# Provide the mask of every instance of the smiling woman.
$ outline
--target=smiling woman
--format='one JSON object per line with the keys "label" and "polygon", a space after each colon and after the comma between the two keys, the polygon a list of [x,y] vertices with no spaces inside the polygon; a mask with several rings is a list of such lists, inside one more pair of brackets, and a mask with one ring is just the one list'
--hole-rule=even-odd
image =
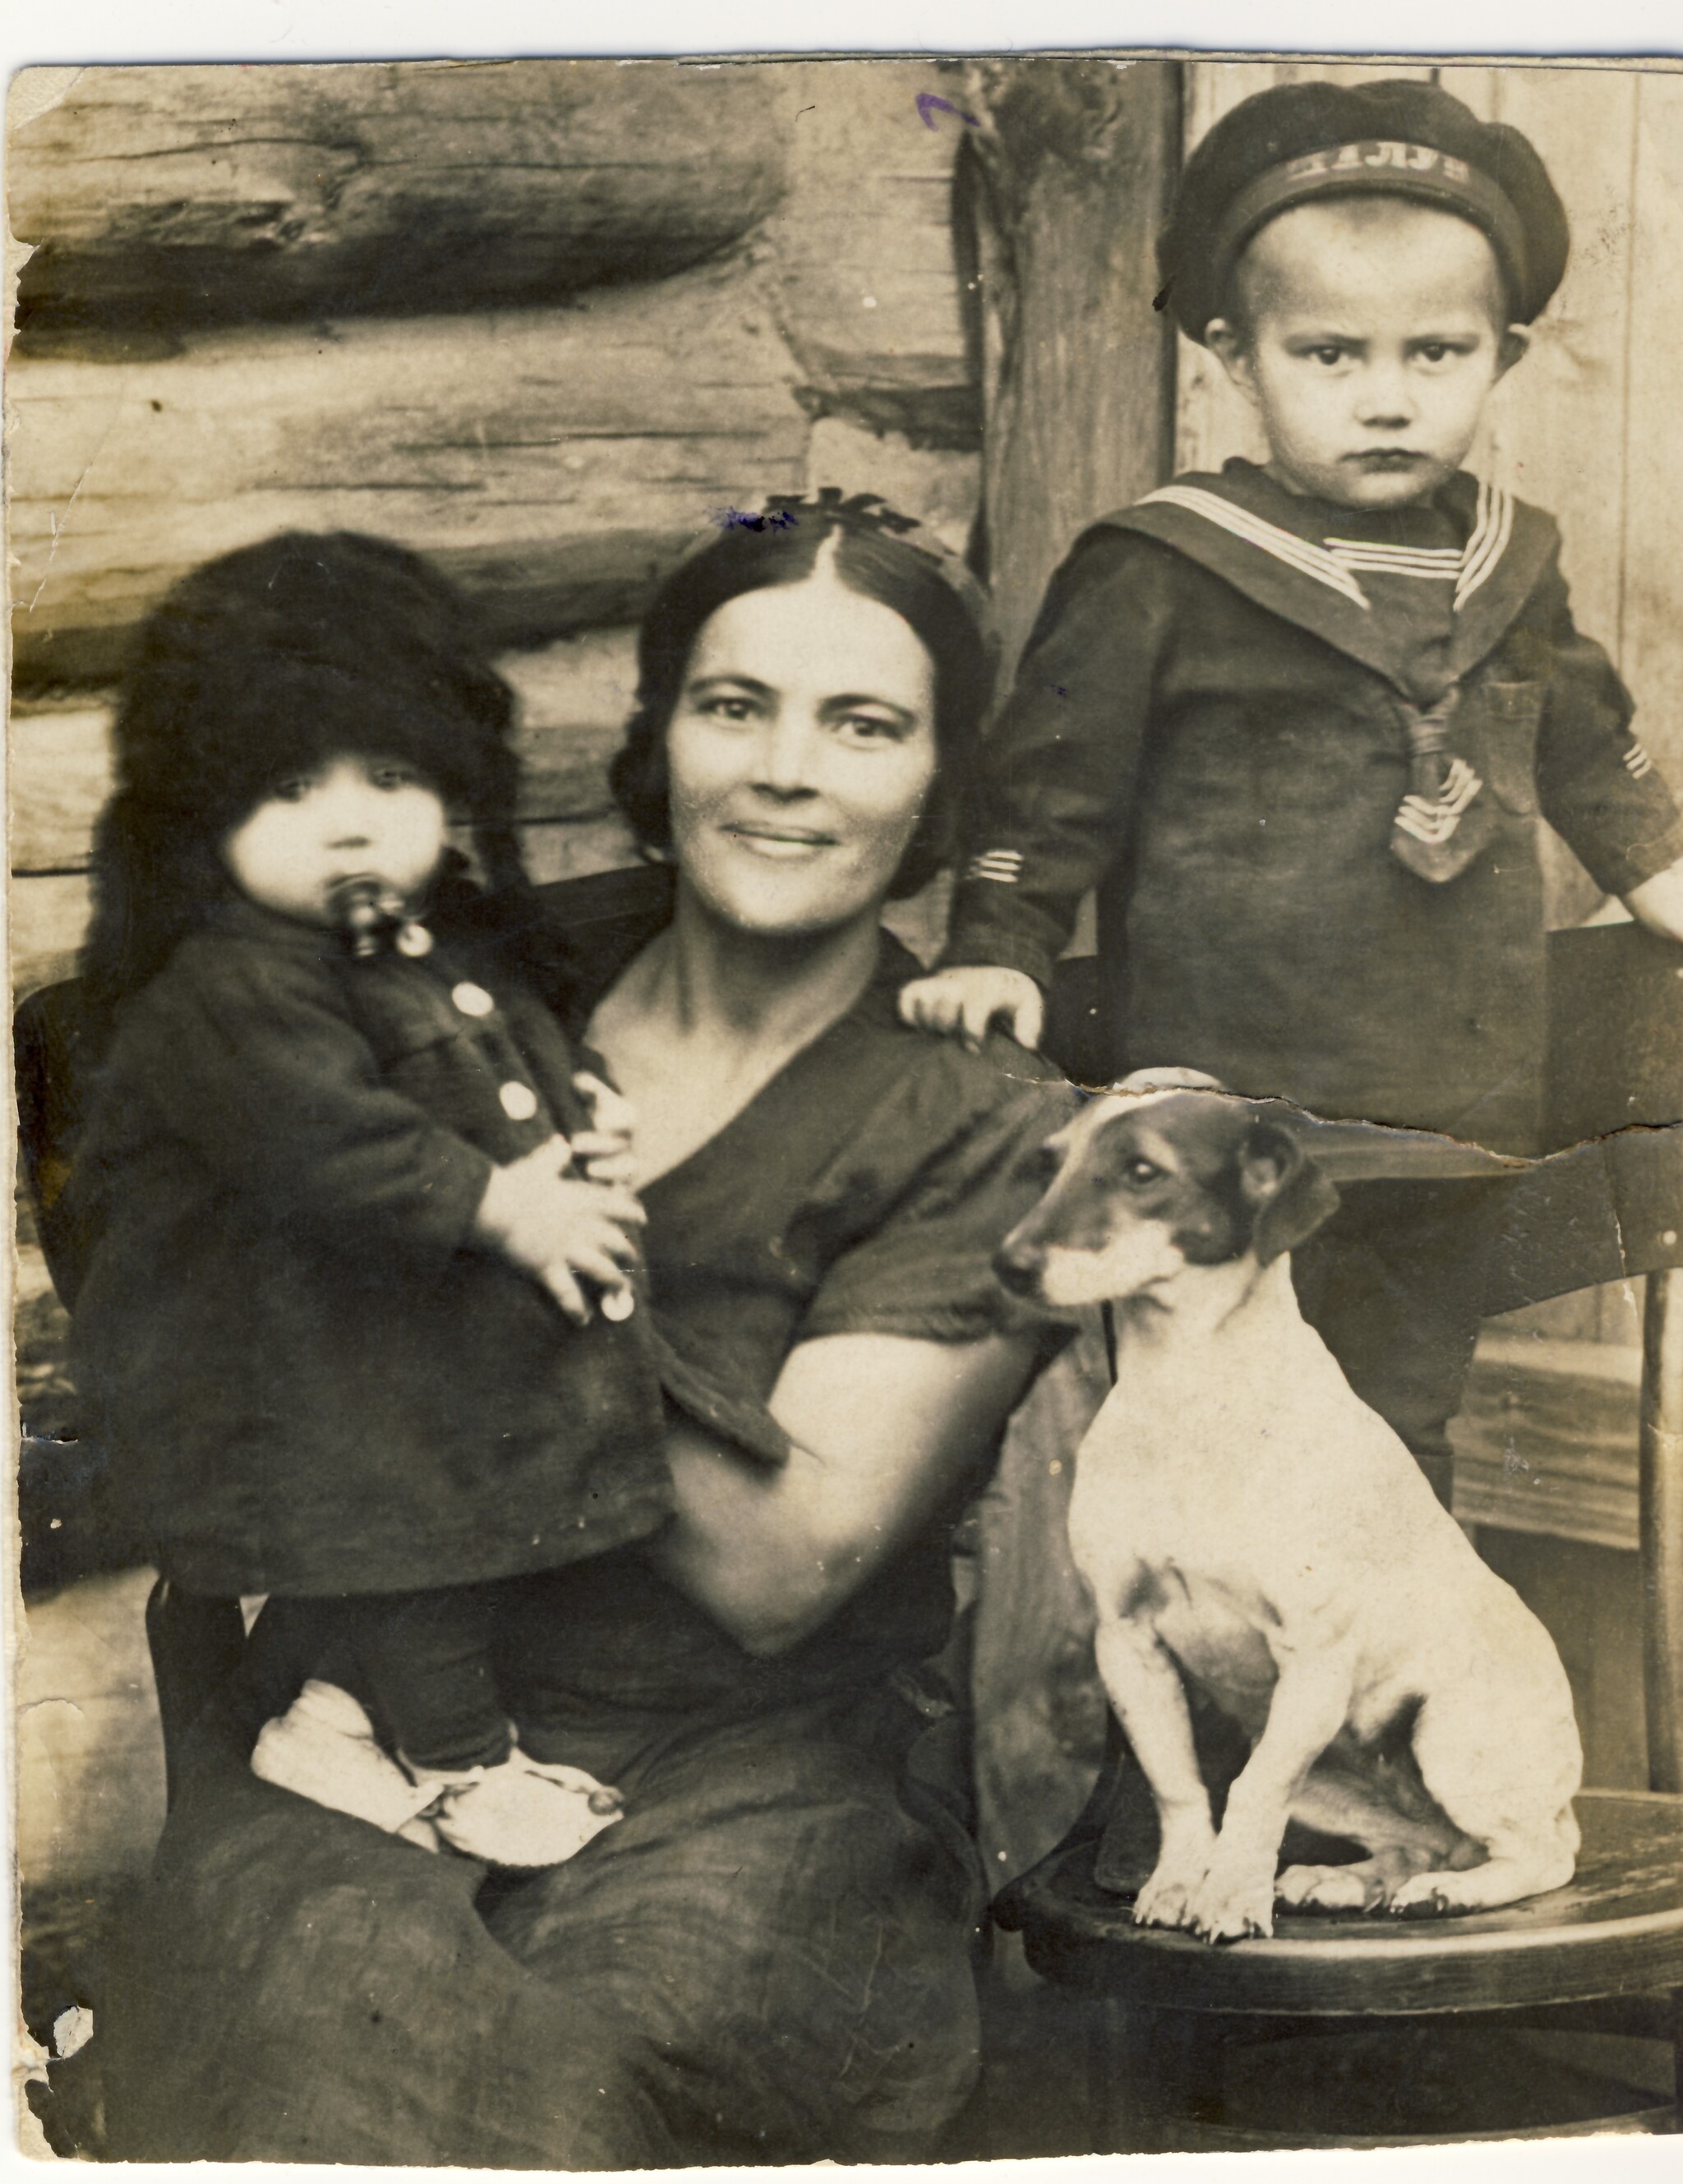
{"label": "smiling woman", "polygon": [[743,923],[794,931],[874,915],[909,846],[936,772],[933,664],[921,641],[896,612],[850,590],[833,574],[833,541],[813,576],[797,587],[747,593],[716,610],[701,632],[668,736],[674,846],[691,889]]}
{"label": "smiling woman", "polygon": [[673,1520],[653,1538],[546,1574],[511,1674],[531,1749],[618,1789],[624,1814],[568,1861],[517,1876],[410,1845],[254,1778],[245,1762],[257,1727],[318,1670],[322,1633],[307,1601],[270,1602],[254,1631],[240,1684],[200,1725],[107,2031],[111,2142],[127,2159],[324,2159],[583,2168],[927,2154],[974,2082],[978,2042],[972,1951],[984,1896],[951,1708],[927,1667],[950,1628],[951,1525],[989,1473],[1001,1428],[1037,1360],[991,1270],[992,1251],[1036,1195],[1024,1162],[1070,1106],[1019,1049],[978,1054],[901,1026],[894,997],[917,965],[880,928],[883,903],[930,878],[947,840],[950,777],[974,735],[988,686],[979,594],[959,565],[838,497],[710,538],[666,584],[641,632],[639,703],[614,780],[651,864],[505,904],[497,928],[525,963],[549,963],[554,1004],[632,1099],[650,1320],[660,1338]]}
{"label": "smiling woman", "polygon": [[[638,1174],[655,1174],[721,1128],[811,1035],[812,1022],[867,981],[878,955],[878,912],[906,862],[937,777],[934,664],[921,640],[894,610],[851,590],[833,574],[833,539],[816,573],[794,585],[746,592],[715,610],[699,631],[666,735],[672,852],[678,872],[675,920],[599,1011],[591,1035],[612,1058],[644,1118]],[[790,989],[783,967],[791,943],[805,943],[805,977]],[[690,1095],[679,1104],[661,1097],[674,1055]],[[738,1035],[743,1009],[770,1006],[755,1040]]]}

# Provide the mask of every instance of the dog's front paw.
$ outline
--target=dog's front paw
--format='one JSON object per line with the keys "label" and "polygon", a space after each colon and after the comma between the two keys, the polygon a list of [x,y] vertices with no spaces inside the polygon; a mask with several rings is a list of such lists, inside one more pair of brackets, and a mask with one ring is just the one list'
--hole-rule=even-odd
{"label": "dog's front paw", "polygon": [[1274,1874],[1272,1859],[1265,1864],[1223,1860],[1218,1851],[1191,1900],[1187,1924],[1206,1940],[1215,1942],[1271,1936],[1273,1930]]}

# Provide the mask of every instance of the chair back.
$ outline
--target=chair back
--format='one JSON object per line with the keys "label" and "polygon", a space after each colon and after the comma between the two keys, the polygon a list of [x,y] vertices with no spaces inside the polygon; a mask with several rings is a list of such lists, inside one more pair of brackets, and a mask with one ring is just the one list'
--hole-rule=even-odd
{"label": "chair back", "polygon": [[37,989],[21,1002],[14,1019],[14,1065],[21,1165],[49,1273],[62,1302],[72,1306],[84,1269],[85,1250],[71,1230],[64,1193],[86,1117],[92,1039],[81,981],[72,979]]}

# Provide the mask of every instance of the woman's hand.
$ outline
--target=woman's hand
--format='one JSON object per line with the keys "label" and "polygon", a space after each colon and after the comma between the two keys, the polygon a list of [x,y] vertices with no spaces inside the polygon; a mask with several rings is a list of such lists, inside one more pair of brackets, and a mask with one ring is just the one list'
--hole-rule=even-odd
{"label": "woman's hand", "polygon": [[543,1284],[568,1319],[582,1325],[591,1318],[591,1305],[579,1279],[582,1276],[606,1295],[627,1295],[627,1273],[638,1261],[637,1233],[647,1219],[639,1201],[623,1185],[592,1182],[568,1173],[575,1148],[559,1134],[521,1159],[493,1169],[476,1218],[477,1235]]}
{"label": "woman's hand", "polygon": [[753,1655],[775,1656],[813,1634],[919,1530],[986,1452],[1022,1393],[1033,1364],[1028,1340],[995,1335],[964,1346],[864,1334],[833,1336],[803,1344],[788,1357],[768,1407],[795,1444],[785,1465],[772,1471],[687,1426],[674,1430],[667,1443],[677,1506],[677,1519],[649,1551],[661,1572]]}
{"label": "woman's hand", "polygon": [[573,1087],[591,1106],[593,1128],[588,1132],[576,1132],[571,1145],[579,1170],[594,1183],[630,1184],[635,1179],[635,1110],[631,1101],[591,1072],[580,1072],[572,1078]]}

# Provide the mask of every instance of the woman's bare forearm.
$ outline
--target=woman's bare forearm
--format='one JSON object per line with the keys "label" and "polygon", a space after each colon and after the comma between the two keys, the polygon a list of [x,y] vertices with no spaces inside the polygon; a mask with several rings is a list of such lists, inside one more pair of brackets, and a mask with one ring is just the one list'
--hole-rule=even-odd
{"label": "woman's bare forearm", "polygon": [[995,1336],[963,1346],[861,1334],[802,1345],[789,1358],[769,1406],[794,1444],[784,1465],[769,1469],[688,1425],[672,1429],[667,1443],[677,1508],[677,1518],[649,1551],[661,1572],[751,1653],[774,1656],[811,1635],[925,1524],[988,1450],[1025,1384],[1033,1355],[1027,1341]]}
{"label": "woman's bare forearm", "polygon": [[686,1424],[670,1430],[666,1446],[677,1508],[676,1519],[650,1547],[650,1557],[666,1577],[699,1605],[751,1654],[779,1652],[818,1627],[845,1595],[841,1581],[848,1550],[828,1540],[813,1510],[828,1487],[823,1466],[809,1451],[794,1446],[783,1467],[772,1471]]}
{"label": "woman's bare forearm", "polygon": [[1647,881],[1630,889],[1623,899],[1636,920],[1651,930],[1675,941],[1683,942],[1683,860],[1680,860]]}

